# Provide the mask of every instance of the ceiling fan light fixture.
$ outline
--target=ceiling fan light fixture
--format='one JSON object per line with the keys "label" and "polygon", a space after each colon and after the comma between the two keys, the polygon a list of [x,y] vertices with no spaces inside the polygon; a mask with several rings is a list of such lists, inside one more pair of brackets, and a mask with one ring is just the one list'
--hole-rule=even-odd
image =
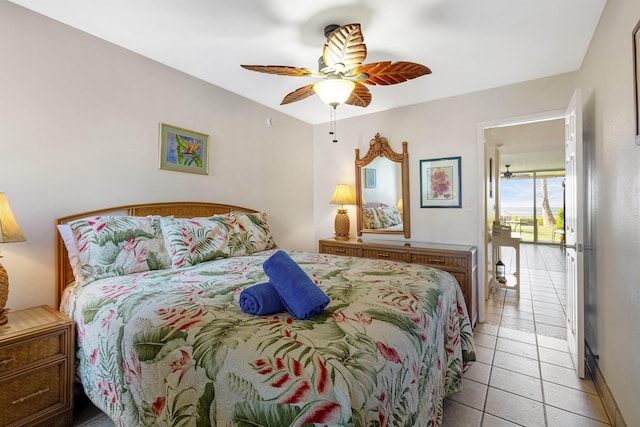
{"label": "ceiling fan light fixture", "polygon": [[349,80],[338,78],[328,78],[330,79],[323,80],[317,83],[313,86],[313,90],[317,93],[323,102],[335,108],[349,99],[350,96],[355,87],[355,83]]}

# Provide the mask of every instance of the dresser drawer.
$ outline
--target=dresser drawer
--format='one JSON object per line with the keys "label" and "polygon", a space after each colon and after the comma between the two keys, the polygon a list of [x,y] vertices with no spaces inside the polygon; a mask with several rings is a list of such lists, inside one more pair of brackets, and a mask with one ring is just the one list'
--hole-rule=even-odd
{"label": "dresser drawer", "polygon": [[[65,359],[56,364],[52,364],[0,382],[0,390],[2,390],[2,398],[0,402],[0,424],[4,426],[30,418],[34,420],[55,412],[70,406],[69,397],[63,390],[62,379],[66,377],[67,363]],[[25,425],[33,425],[33,422]]]}
{"label": "dresser drawer", "polygon": [[406,251],[397,251],[377,248],[363,247],[363,257],[367,258],[371,258],[408,262],[408,255]]}
{"label": "dresser drawer", "polygon": [[22,341],[16,344],[0,347],[0,374],[19,368],[23,367],[32,363],[52,357],[64,355],[64,330],[60,332],[28,340]]}
{"label": "dresser drawer", "polygon": [[320,244],[320,253],[336,255],[350,256],[357,257],[361,257],[361,248],[348,246],[325,244]]}
{"label": "dresser drawer", "polygon": [[444,269],[450,268],[453,269],[459,269],[463,270],[467,268],[467,257],[434,254],[413,252],[410,255],[410,262],[428,265],[435,267],[440,267]]}

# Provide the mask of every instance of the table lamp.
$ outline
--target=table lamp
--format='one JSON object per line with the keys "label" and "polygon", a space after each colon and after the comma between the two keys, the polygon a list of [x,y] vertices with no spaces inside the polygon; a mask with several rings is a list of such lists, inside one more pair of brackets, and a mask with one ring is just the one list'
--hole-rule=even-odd
{"label": "table lamp", "polygon": [[342,206],[337,211],[334,225],[335,229],[335,240],[349,240],[350,220],[344,205],[355,205],[355,197],[349,186],[346,184],[337,184],[333,195],[330,201],[330,204],[337,204]]}
{"label": "table lamp", "polygon": [[[0,193],[0,243],[22,242],[26,240],[12,213],[6,197],[5,193]],[[5,307],[8,296],[9,285],[7,272],[0,262],[0,324],[6,323],[7,319],[5,315]]]}

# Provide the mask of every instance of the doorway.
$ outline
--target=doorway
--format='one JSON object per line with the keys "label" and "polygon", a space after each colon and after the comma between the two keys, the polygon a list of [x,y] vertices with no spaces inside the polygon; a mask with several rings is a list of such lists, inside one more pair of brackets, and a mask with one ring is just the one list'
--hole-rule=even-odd
{"label": "doorway", "polygon": [[[478,253],[479,281],[485,285],[478,288],[479,300],[486,300],[492,278],[491,273],[493,265],[491,239],[490,231],[494,221],[500,220],[500,179],[506,171],[506,164],[511,164],[510,171],[518,173],[552,171],[564,171],[564,111],[557,110],[478,123],[479,169],[483,175],[479,183],[479,192],[483,197],[483,213],[478,216],[480,233],[479,246],[485,250]],[[484,311],[483,304],[479,304],[479,321],[484,322]],[[515,169],[512,165],[521,165]]]}
{"label": "doorway", "polygon": [[[567,307],[567,341],[577,375],[582,378],[584,374],[583,295],[584,271],[584,230],[589,228],[589,222],[585,223],[585,176],[582,138],[581,91],[576,89],[566,110],[558,115],[543,115],[536,120],[513,120],[508,123],[497,123],[493,126],[483,126],[481,142],[483,155],[481,159],[483,166],[482,193],[485,201],[485,209],[482,218],[482,234],[485,252],[479,257],[485,268],[485,280],[484,295],[488,296],[489,292],[488,285],[493,278],[487,276],[495,260],[491,260],[492,248],[490,228],[486,227],[489,218],[494,218],[498,230],[502,229],[500,221],[500,179],[492,180],[493,172],[492,165],[494,158],[498,168],[503,164],[500,160],[506,143],[497,139],[489,144],[497,129],[516,127],[521,123],[534,125],[539,122],[552,122],[557,119],[562,121],[564,128],[564,135],[562,147],[565,173],[564,212],[566,246],[564,244],[566,267]],[[551,153],[541,150],[530,154],[534,157],[542,155],[546,158]],[[518,155],[530,153],[524,146],[518,151]],[[479,314],[480,321],[484,320],[484,309]],[[512,176],[511,171],[506,170],[505,174]]]}

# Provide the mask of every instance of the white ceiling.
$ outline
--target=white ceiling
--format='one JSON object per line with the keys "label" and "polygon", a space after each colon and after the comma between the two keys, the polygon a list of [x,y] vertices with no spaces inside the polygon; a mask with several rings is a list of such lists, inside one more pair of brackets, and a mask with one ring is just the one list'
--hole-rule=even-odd
{"label": "white ceiling", "polygon": [[500,163],[497,170],[502,174],[506,171],[506,165],[510,165],[509,171],[515,174],[512,178],[521,177],[530,177],[529,172],[550,172],[565,171],[565,123],[564,118],[560,118],[485,129],[484,135],[486,144],[489,149],[498,148],[500,152]]}
{"label": "white ceiling", "polygon": [[321,1],[297,0],[108,0],[10,0],[15,3],[162,63],[311,124],[329,122],[329,109],[317,96],[283,106],[278,105],[284,96],[297,88],[312,82],[313,78],[270,75],[241,69],[240,64],[259,65],[288,65],[316,69],[324,41],[323,28],[328,24],[361,23],[368,51],[366,63],[385,60],[417,62],[430,67],[434,73],[398,85],[370,87],[373,98],[369,107],[339,106],[337,112],[338,119],[360,115],[578,70],[607,0],[325,0]]}

